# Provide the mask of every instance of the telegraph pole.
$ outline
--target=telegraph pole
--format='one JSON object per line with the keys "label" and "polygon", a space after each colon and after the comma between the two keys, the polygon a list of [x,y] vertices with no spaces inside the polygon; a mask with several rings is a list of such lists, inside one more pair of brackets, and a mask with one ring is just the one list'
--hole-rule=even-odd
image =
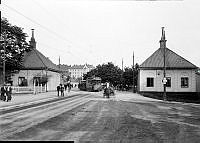
{"label": "telegraph pole", "polygon": [[163,39],[164,45],[163,43],[164,48],[163,46],[164,50],[164,67],[163,71],[164,69],[163,76],[164,74],[163,83],[164,91],[163,96],[163,100],[166,101],[166,45],[165,34],[164,27],[162,27]]}
{"label": "telegraph pole", "polygon": [[3,84],[5,84],[5,68],[6,54],[6,39],[7,37],[5,32],[4,38],[4,42],[3,51],[4,51],[3,58]]}
{"label": "telegraph pole", "polygon": [[60,72],[59,70],[60,74],[60,84],[61,82],[61,73],[60,60],[60,55],[59,57],[59,68]]}
{"label": "telegraph pole", "polygon": [[135,87],[134,76],[135,78],[134,73],[135,72],[134,69],[135,69],[134,66],[134,50],[133,52],[133,93],[135,93]]}
{"label": "telegraph pole", "polygon": [[123,57],[122,59],[122,72],[123,70]]}

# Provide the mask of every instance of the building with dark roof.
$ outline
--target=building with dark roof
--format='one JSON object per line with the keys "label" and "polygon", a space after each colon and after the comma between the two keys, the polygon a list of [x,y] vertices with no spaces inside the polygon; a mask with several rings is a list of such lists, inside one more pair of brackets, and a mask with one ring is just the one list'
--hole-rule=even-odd
{"label": "building with dark roof", "polygon": [[32,49],[24,54],[23,66],[18,73],[13,76],[12,77],[13,82],[13,86],[22,86],[35,87],[39,86],[46,91],[56,90],[56,86],[60,84],[60,74],[61,72],[58,66],[52,62],[49,58],[45,57],[41,52],[36,49],[36,42],[34,36],[34,30],[32,30],[32,36],[30,42]]}
{"label": "building with dark roof", "polygon": [[[193,93],[197,92],[198,88],[197,82],[196,73],[198,67],[193,64],[187,60],[166,47],[166,43],[164,27],[162,30],[162,34],[160,42],[160,48],[158,49],[148,58],[139,66],[139,79],[138,88],[139,92],[158,92],[162,93],[164,91],[164,87],[163,84],[166,84],[166,92],[169,93]],[[162,80],[164,79],[164,54],[165,56],[165,62],[166,80]]]}

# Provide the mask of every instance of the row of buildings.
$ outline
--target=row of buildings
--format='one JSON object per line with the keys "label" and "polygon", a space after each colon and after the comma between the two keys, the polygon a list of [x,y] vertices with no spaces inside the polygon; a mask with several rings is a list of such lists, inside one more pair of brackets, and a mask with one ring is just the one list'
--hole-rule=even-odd
{"label": "row of buildings", "polygon": [[[198,71],[199,68],[190,62],[166,47],[165,31],[163,29],[161,38],[160,43],[160,47],[149,57],[141,64],[139,68],[138,91],[141,93],[147,93],[151,92],[158,93],[163,93],[163,82],[164,52],[165,54],[166,76],[166,91],[173,93],[195,93],[200,92],[200,75]],[[30,88],[30,90],[39,86],[40,91],[47,91],[56,90],[56,86],[62,82],[62,75],[70,76],[72,81],[73,79],[76,83],[76,79],[80,78],[89,71],[95,68],[91,65],[87,64],[81,65],[57,65],[53,63],[50,59],[46,57],[40,52],[36,48],[36,42],[34,36],[34,30],[32,30],[32,36],[30,42],[30,44],[32,47],[31,51],[25,53],[24,56],[23,68],[17,73],[12,76],[12,85],[15,87],[25,86]]]}
{"label": "row of buildings", "polygon": [[69,65],[64,65],[66,64],[59,65],[61,70],[67,71],[71,78],[74,79],[82,78],[84,74],[85,74],[95,68],[93,65],[90,65],[86,63],[87,64],[81,65],[71,65],[73,66]]}

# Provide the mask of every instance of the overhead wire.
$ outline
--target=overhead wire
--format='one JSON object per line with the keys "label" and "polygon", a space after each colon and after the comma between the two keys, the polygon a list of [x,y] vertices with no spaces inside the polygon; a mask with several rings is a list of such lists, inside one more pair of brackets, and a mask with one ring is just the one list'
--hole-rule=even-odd
{"label": "overhead wire", "polygon": [[[41,8],[41,10],[45,11],[49,17],[56,19],[55,21],[59,24],[62,23],[64,25],[65,25],[62,20],[61,20],[57,17],[56,16],[52,17],[53,13],[49,12],[46,8],[39,3],[38,4],[37,0],[32,0],[35,4],[36,5]],[[95,57],[93,53],[92,53],[88,50],[86,49],[84,50],[83,50],[80,48],[78,49],[84,52],[86,52],[86,50],[89,52],[87,53],[90,54],[91,54]],[[70,43],[73,44],[73,42]],[[78,50],[77,52],[79,52]],[[58,21],[59,21],[59,22],[58,23]],[[69,41],[69,40],[68,39],[68,41]]]}
{"label": "overhead wire", "polygon": [[[74,44],[72,42],[63,37],[59,35],[55,32],[44,26],[32,19],[23,14],[15,9],[5,4],[2,5],[4,5],[11,10],[17,13],[30,21],[38,25],[42,28],[49,32],[50,33],[55,36],[56,34],[56,36],[61,38],[63,40],[68,44],[71,43],[69,44]],[[81,57],[77,56],[70,51],[68,51],[69,55],[70,53],[71,55],[76,57],[80,59],[80,58]]]}

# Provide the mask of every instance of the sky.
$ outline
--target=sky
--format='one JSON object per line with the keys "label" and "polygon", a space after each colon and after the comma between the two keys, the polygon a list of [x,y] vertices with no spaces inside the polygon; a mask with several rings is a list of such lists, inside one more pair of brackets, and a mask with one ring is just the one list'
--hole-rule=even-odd
{"label": "sky", "polygon": [[1,9],[1,16],[7,18],[11,24],[24,28],[24,32],[28,34],[27,41],[29,41],[31,37],[31,29],[35,29],[34,34],[37,45],[37,49],[57,65],[59,62],[59,55],[61,64],[73,65],[76,64],[89,64],[96,65],[111,62],[120,67],[122,67],[122,59],[123,61],[123,67],[131,67],[133,63],[133,51],[134,53],[134,61],[140,65],[152,54],[159,48],[159,41],[161,37],[161,27],[165,27],[165,32],[167,41],[166,45],[170,49],[195,65],[200,67],[200,0],[181,0],[177,1],[173,0],[159,1],[152,1],[116,0],[76,0],[72,1],[68,0],[2,0]]}

